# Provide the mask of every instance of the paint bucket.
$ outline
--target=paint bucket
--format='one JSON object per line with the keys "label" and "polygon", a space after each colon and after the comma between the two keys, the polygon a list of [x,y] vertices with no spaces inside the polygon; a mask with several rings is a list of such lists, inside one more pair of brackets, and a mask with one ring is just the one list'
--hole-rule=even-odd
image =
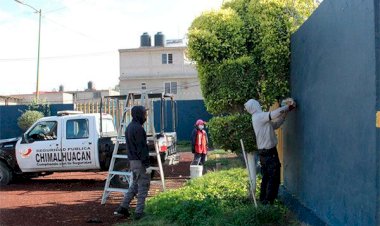
{"label": "paint bucket", "polygon": [[190,165],[190,178],[194,178],[201,177],[202,175],[203,170],[203,166],[201,165]]}

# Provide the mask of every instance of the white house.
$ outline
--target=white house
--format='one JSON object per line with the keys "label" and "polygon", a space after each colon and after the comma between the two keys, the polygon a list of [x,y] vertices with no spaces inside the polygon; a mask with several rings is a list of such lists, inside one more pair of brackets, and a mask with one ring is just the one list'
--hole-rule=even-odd
{"label": "white house", "polygon": [[120,61],[120,81],[119,85],[121,94],[126,94],[129,92],[162,92],[174,94],[176,100],[196,100],[203,99],[195,65],[186,59],[186,44],[183,43],[183,40],[169,40],[165,42],[163,34],[160,32],[155,35],[155,46],[150,46],[150,36],[145,32],[141,37],[141,47],[132,49],[119,49]]}

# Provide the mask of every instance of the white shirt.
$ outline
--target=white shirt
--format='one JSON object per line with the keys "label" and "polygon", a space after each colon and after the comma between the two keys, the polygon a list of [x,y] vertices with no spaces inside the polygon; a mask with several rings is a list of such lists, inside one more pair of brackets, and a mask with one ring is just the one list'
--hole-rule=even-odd
{"label": "white shirt", "polygon": [[289,106],[284,106],[277,109],[271,112],[261,112],[261,108],[256,100],[250,100],[245,104],[246,110],[252,114],[252,123],[256,137],[256,141],[258,149],[270,149],[276,146],[278,142],[274,130],[280,127],[284,121],[286,114],[289,110]]}

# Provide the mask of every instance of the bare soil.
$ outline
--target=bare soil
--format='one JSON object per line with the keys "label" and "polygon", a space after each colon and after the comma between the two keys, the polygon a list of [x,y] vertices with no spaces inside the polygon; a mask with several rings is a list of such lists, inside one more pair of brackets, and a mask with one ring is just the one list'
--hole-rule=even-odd
{"label": "bare soil", "polygon": [[[122,200],[123,194],[116,192],[112,192],[105,205],[100,204],[106,178],[108,172],[67,172],[63,173],[55,173],[51,175],[32,179],[25,181],[15,183],[0,188],[0,226],[23,226],[80,225],[112,225],[118,223],[126,222],[127,220],[113,215],[113,212]],[[181,152],[180,164],[173,166],[165,166],[166,188],[173,189],[181,187],[190,176],[189,167],[193,157],[192,153],[186,152]],[[163,191],[159,177],[152,179],[152,181],[148,199]]]}

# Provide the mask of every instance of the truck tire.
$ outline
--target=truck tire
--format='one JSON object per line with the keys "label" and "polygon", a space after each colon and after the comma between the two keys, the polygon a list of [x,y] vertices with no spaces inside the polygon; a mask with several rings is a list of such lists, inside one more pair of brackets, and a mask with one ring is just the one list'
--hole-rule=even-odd
{"label": "truck tire", "polygon": [[[119,175],[114,175],[110,183],[111,183],[112,187],[129,189],[129,184],[125,176]],[[114,170],[115,171],[119,171],[128,172],[130,169],[129,165],[129,161],[124,159],[116,162],[115,161]]]}
{"label": "truck tire", "polygon": [[2,162],[0,162],[0,186],[9,184],[12,180],[13,175],[12,172],[6,164]]}

